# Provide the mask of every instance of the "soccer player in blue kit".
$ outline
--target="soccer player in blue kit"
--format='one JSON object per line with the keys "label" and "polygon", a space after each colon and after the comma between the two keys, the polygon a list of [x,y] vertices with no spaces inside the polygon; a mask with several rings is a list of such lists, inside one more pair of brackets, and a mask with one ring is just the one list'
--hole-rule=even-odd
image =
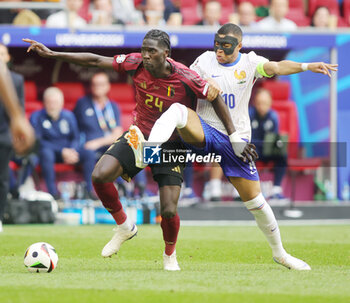
{"label": "soccer player in blue kit", "polygon": [[[209,102],[205,103],[199,98],[197,106],[197,113],[181,104],[173,104],[156,122],[148,138],[148,142],[160,144],[167,141],[176,127],[184,142],[187,142],[194,152],[202,154],[214,153],[222,156],[221,165],[225,175],[238,191],[245,206],[254,216],[258,226],[264,234],[272,250],[273,258],[275,262],[290,269],[301,270],[310,270],[311,268],[307,263],[288,254],[283,247],[278,225],[272,210],[261,193],[259,178],[253,159],[249,155],[244,157],[241,153],[250,141],[251,130],[248,106],[252,88],[257,78],[298,73],[308,70],[330,76],[330,71],[336,71],[338,66],[321,62],[311,63],[300,63],[288,61],[273,62],[252,52],[245,54],[239,52],[242,47],[242,32],[239,26],[229,23],[222,26],[215,36],[214,51],[208,51],[199,56],[191,66],[200,76],[212,83],[217,81],[217,91],[221,93],[229,110],[235,129],[234,133],[228,133]],[[134,151],[136,157],[142,157],[142,143]]]}

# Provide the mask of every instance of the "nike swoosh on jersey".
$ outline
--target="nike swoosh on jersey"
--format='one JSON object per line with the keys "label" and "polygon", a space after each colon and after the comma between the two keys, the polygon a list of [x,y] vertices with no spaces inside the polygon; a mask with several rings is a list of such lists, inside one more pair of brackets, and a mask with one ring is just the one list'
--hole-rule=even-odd
{"label": "nike swoosh on jersey", "polygon": [[214,78],[221,77],[223,75],[213,75],[210,77]]}
{"label": "nike swoosh on jersey", "polygon": [[256,169],[255,171],[250,171],[250,172],[252,175],[256,173]]}

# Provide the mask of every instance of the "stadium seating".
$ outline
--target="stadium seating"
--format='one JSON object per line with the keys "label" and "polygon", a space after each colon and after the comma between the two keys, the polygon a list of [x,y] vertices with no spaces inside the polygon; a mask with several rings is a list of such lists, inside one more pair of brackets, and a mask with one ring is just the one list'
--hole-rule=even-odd
{"label": "stadium seating", "polygon": [[279,118],[279,130],[281,134],[288,134],[288,142],[290,143],[288,146],[288,158],[297,158],[298,156],[299,129],[298,118],[296,106],[294,102],[289,100],[284,102],[273,102],[272,107],[278,114]]}
{"label": "stadium seating", "polygon": [[322,159],[318,158],[297,158],[299,159],[292,158],[288,158],[288,170],[291,175],[291,201],[293,202],[295,201],[296,191],[297,191],[296,186],[296,181],[297,177],[305,173],[306,171],[315,173],[314,172],[321,166],[322,162]]}
{"label": "stadium seating", "polygon": [[83,18],[88,22],[89,22],[92,16],[90,12],[89,13],[90,0],[83,0],[83,4],[81,8],[78,13],[79,13],[79,15]]}
{"label": "stadium seating", "polygon": [[110,99],[115,101],[119,104],[131,103],[135,106],[135,93],[133,85],[125,83],[112,83],[111,85],[111,89],[109,95]]}
{"label": "stadium seating", "polygon": [[[314,172],[321,166],[322,160],[318,158],[299,158],[299,128],[297,112],[295,102],[288,100],[283,102],[279,101],[273,102],[272,107],[278,114],[279,120],[279,130],[281,134],[287,134],[289,143],[288,148],[288,172],[291,177],[291,201],[295,200],[297,177],[309,172]],[[269,170],[273,168],[273,163],[271,162],[265,163],[257,160],[256,167],[261,171]]]}
{"label": "stadium seating", "polygon": [[53,85],[57,87],[62,90],[65,99],[65,103],[64,107],[67,109],[72,110],[74,107],[78,99],[84,96],[85,94],[84,85],[79,82],[58,82]]}
{"label": "stadium seating", "polygon": [[25,113],[27,118],[29,118],[33,112],[39,110],[43,108],[43,103],[39,101],[30,101],[25,103]]}
{"label": "stadium seating", "polygon": [[125,131],[128,128],[132,122],[132,112],[136,106],[135,99],[135,93],[133,85],[125,83],[111,83],[111,90],[109,94],[110,99],[116,102],[121,111],[121,125]]}
{"label": "stadium seating", "polygon": [[338,16],[340,15],[339,13],[339,9],[338,0],[309,0],[309,8],[308,13],[311,18],[312,16],[317,8],[317,7],[322,6],[324,6],[328,8],[331,14]]}
{"label": "stadium seating", "polygon": [[350,0],[344,0],[343,3],[343,11],[344,19],[346,20],[344,20],[347,25],[349,23],[350,11]]}
{"label": "stadium seating", "polygon": [[237,0],[237,4],[239,4],[243,2],[248,2],[252,3],[255,7],[264,6],[268,7],[269,5],[269,0]]}
{"label": "stadium seating", "polygon": [[24,83],[25,97],[25,113],[27,118],[29,118],[32,113],[33,112],[37,110],[42,109],[43,105],[41,101],[38,101],[37,94],[37,87],[35,82],[33,81],[25,81]]}
{"label": "stadium seating", "polygon": [[297,8],[303,11],[303,15],[305,10],[304,4],[304,0],[292,0],[290,1],[289,2],[289,7],[290,9],[295,8]]}
{"label": "stadium seating", "polygon": [[142,4],[143,0],[134,0],[134,3],[135,7],[136,7],[141,4]]}
{"label": "stadium seating", "polygon": [[183,19],[183,24],[186,25],[193,25],[200,21],[200,17],[198,13],[199,0],[180,0],[180,9]]}
{"label": "stadium seating", "polygon": [[274,101],[279,101],[288,100],[290,97],[290,83],[287,81],[266,81],[262,83],[262,88],[269,90]]}
{"label": "stadium seating", "polygon": [[37,87],[35,82],[33,81],[25,81],[24,84],[25,96],[25,100],[26,104],[28,102],[37,101]]}
{"label": "stadium seating", "polygon": [[291,20],[293,21],[300,27],[310,26],[310,22],[311,22],[310,18],[304,14],[304,10],[300,8],[290,8],[286,16],[286,18]]}
{"label": "stadium seating", "polygon": [[[220,23],[223,24],[227,23],[229,21],[229,17],[234,11],[234,1],[232,0],[216,0],[221,3],[222,9],[222,16],[220,20]],[[212,1],[210,0],[202,0],[202,4],[203,8],[205,6],[207,2]]]}

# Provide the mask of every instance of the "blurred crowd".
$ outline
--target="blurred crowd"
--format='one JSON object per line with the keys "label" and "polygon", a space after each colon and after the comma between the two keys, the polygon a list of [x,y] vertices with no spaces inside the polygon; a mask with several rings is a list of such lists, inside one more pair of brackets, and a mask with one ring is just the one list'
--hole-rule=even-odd
{"label": "blurred crowd", "polygon": [[[219,0],[60,0],[50,0],[45,6],[33,5],[35,1],[7,0],[0,0],[0,23],[5,24],[42,26],[60,28],[83,28],[89,25],[101,26],[120,25],[146,25],[155,27],[160,26],[200,25],[213,26],[218,26],[228,22],[236,23],[241,26],[263,30],[283,30],[290,31],[307,26],[325,29],[333,29],[339,27],[346,27],[350,25],[350,0]],[[1,5],[1,1],[8,5]],[[35,3],[43,3],[42,0]]]}

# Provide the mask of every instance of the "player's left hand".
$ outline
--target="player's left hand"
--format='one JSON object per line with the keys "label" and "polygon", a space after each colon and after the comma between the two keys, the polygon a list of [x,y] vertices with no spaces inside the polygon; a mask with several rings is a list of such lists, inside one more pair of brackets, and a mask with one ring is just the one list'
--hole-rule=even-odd
{"label": "player's left hand", "polygon": [[218,95],[222,93],[222,91],[220,87],[216,81],[211,78],[207,78],[206,81],[207,81],[209,85],[207,97],[207,100],[211,102],[212,101],[216,99]]}
{"label": "player's left hand", "polygon": [[315,73],[321,73],[330,77],[331,77],[330,71],[337,71],[338,69],[338,64],[330,64],[322,62],[315,62],[313,63],[309,63],[308,66],[308,70],[309,70]]}

